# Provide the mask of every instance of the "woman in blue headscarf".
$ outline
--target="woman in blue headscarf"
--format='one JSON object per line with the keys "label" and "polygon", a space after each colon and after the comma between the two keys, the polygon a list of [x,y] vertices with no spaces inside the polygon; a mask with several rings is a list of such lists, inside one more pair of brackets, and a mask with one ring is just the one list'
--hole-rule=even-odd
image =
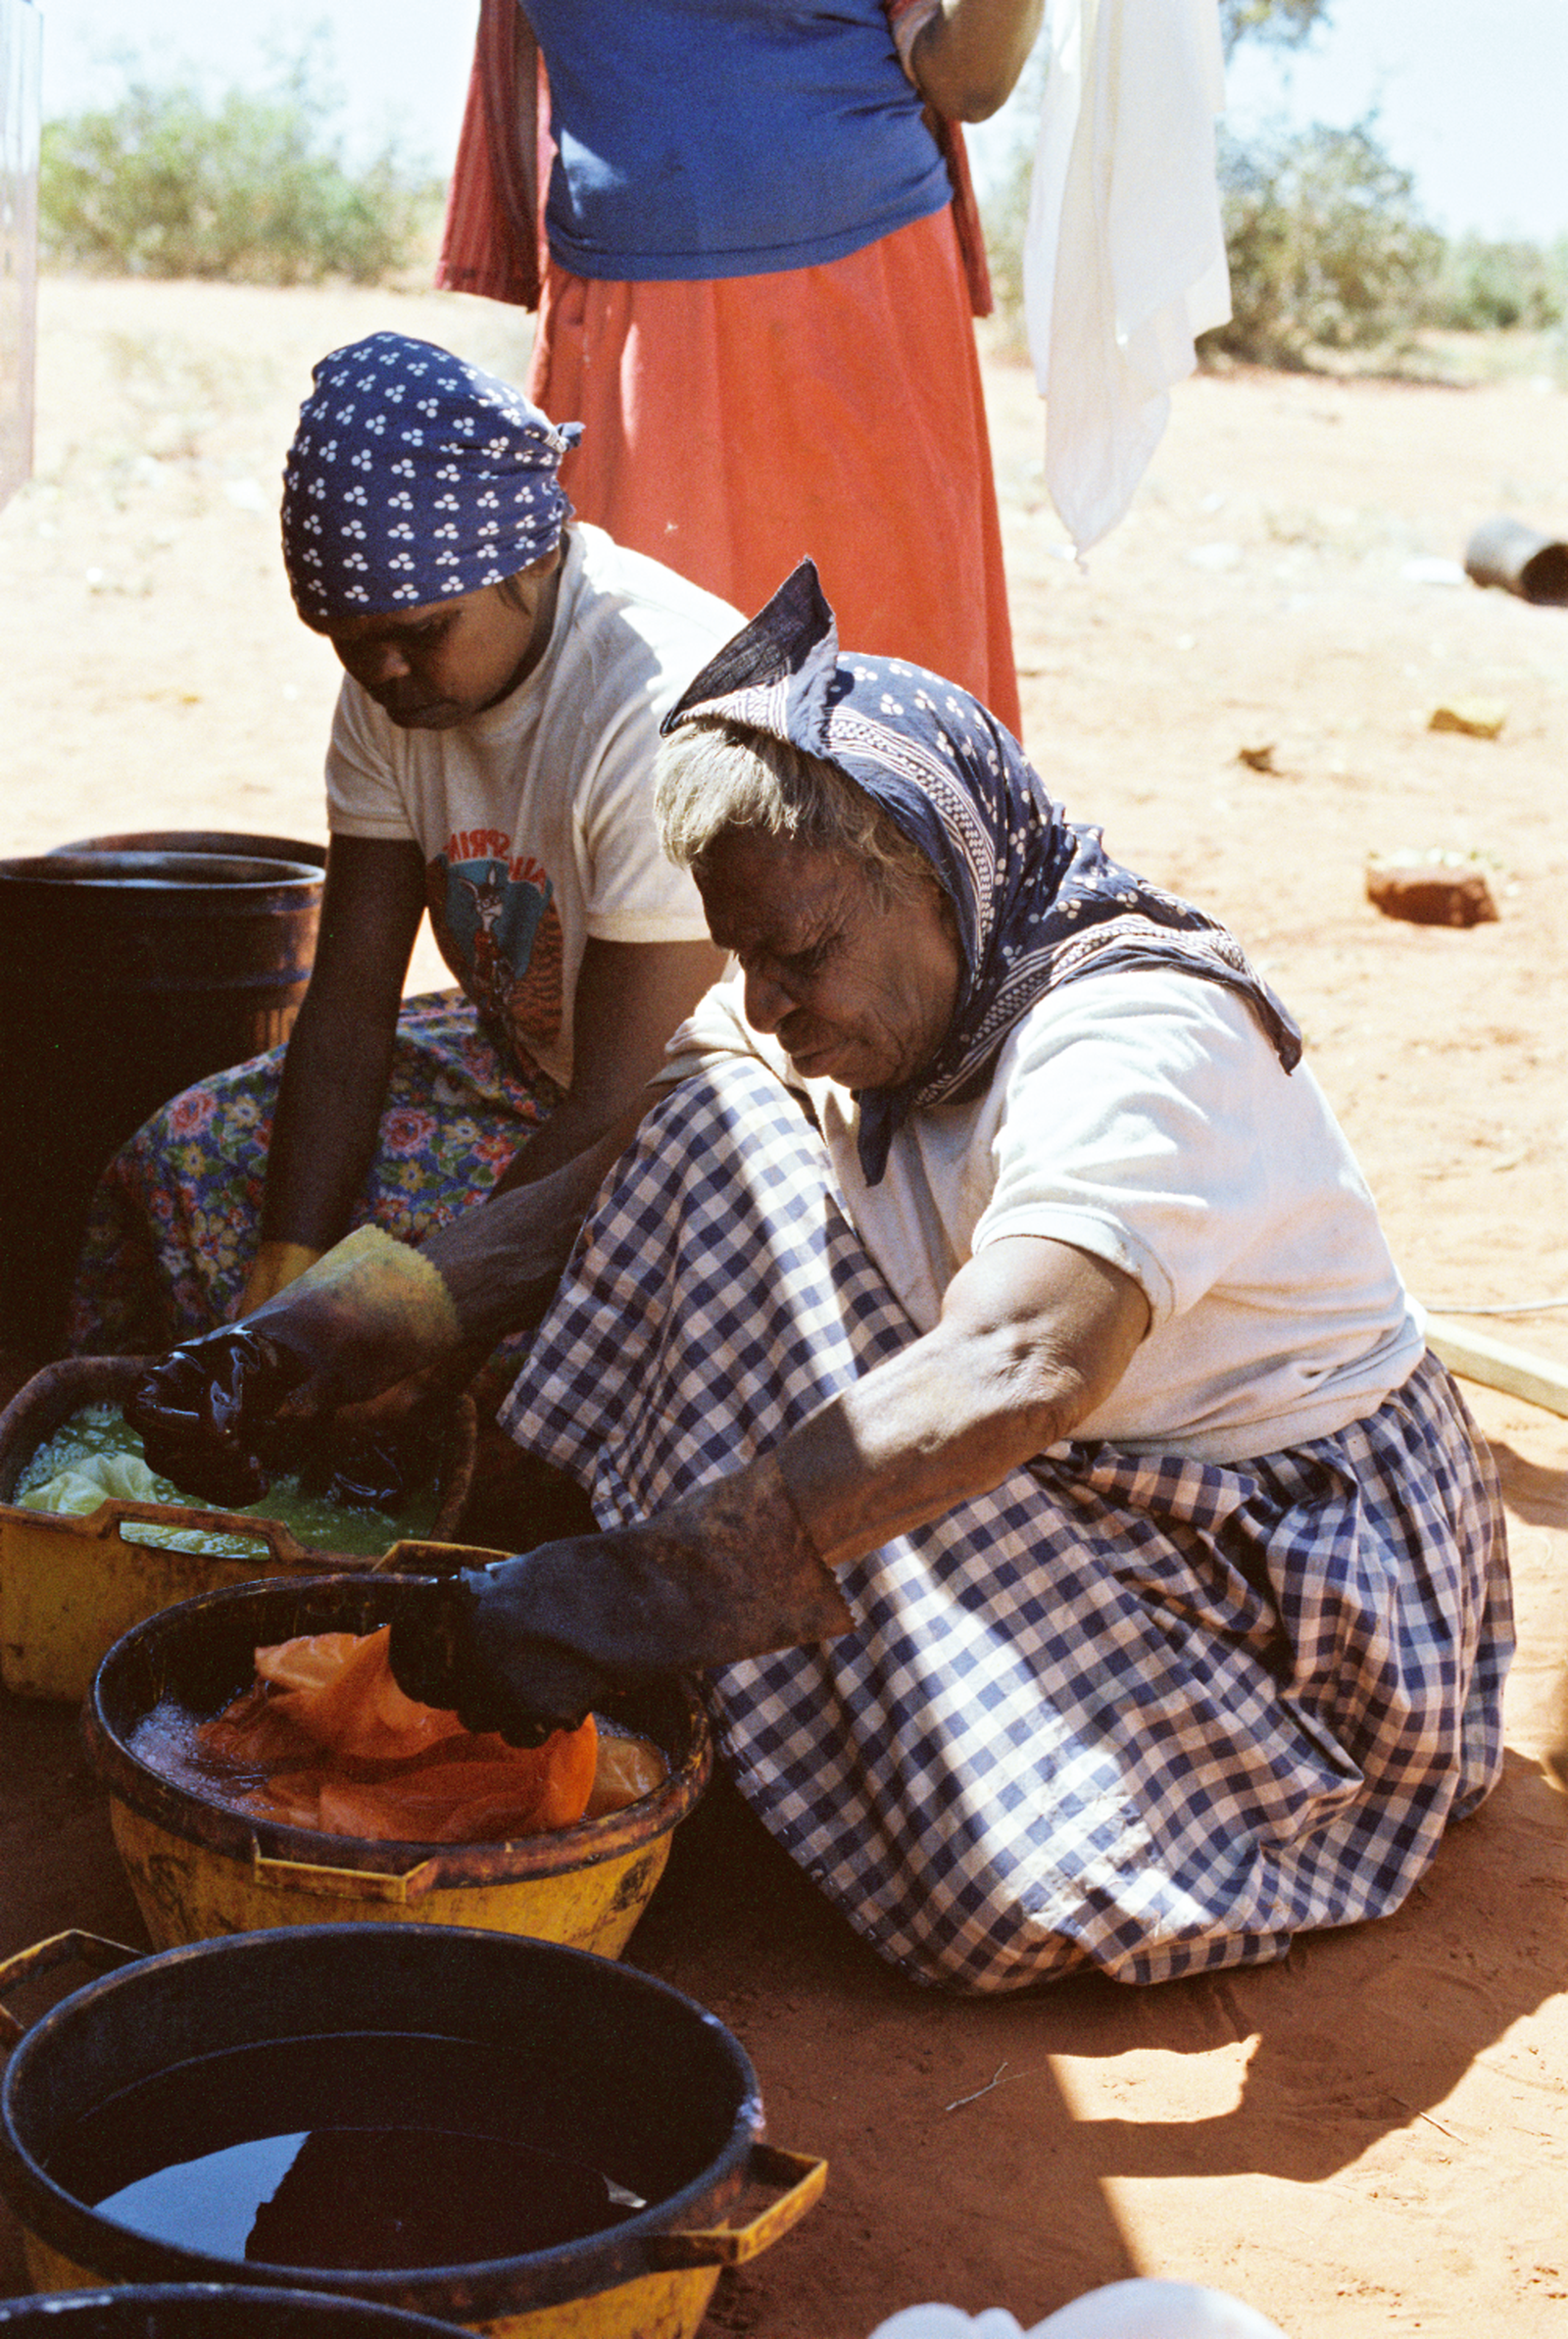
{"label": "woman in blue headscarf", "polygon": [[[383,330],[322,358],[286,460],[282,552],[300,618],[329,640],[345,670],[326,763],[329,852],[316,966],[289,1046],[174,1098],[112,1164],[96,1198],[74,1304],[73,1346],[90,1353],[155,1351],[260,1304],[361,1222],[409,1243],[496,1189],[535,1183],[601,1136],[658,1065],[664,1042],[716,967],[693,884],[662,856],[651,815],[658,721],[738,620],[728,607],[573,518],[557,473],[578,427],[556,427],[511,384],[429,343]],[[425,911],[460,992],[401,1002],[412,947]]]}
{"label": "woman in blue headscarf", "polygon": [[[668,1087],[601,1190],[502,1418],[516,1439],[587,1488],[598,1529],[442,1585],[394,1631],[393,1667],[410,1694],[520,1736],[575,1720],[622,1680],[701,1667],[733,1777],[767,1826],[878,1951],[917,1979],[966,1991],[1022,1987],[1087,1964],[1140,1983],[1284,1954],[1296,1932],[1391,1912],[1497,1776],[1510,1607],[1496,1481],[1452,1383],[1426,1346],[1362,1182],[1284,1012],[1223,928],[1107,860],[1097,832],[1068,824],[1010,736],[962,691],[906,663],[845,655],[808,563],[705,671],[665,720],[658,808],[667,850],[694,871],[712,936],[740,961],[671,1042]],[[475,1283],[461,1225],[422,1247],[461,1319]],[[264,1310],[254,1329],[307,1370],[310,1327]]]}

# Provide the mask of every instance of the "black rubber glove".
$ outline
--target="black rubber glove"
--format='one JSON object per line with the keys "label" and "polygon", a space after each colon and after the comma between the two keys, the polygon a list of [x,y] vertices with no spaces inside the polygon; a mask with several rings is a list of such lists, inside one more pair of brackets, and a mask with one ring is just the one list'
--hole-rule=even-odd
{"label": "black rubber glove", "polygon": [[[427,1706],[456,1712],[466,1728],[477,1733],[497,1731],[514,1745],[533,1748],[559,1729],[574,1729],[614,1692],[612,1677],[586,1654],[555,1640],[542,1613],[527,1626],[520,1613],[530,1610],[527,1570],[551,1551],[572,1552],[578,1545],[548,1546],[486,1570],[465,1570],[428,1585],[402,1607],[392,1625],[389,1655],[393,1676],[407,1695]],[[541,1583],[542,1609],[549,1607],[549,1588]]]}
{"label": "black rubber glove", "polygon": [[393,1621],[389,1661],[400,1687],[419,1702],[456,1712],[470,1730],[497,1730],[516,1744],[537,1744],[555,1728],[575,1726],[615,1688],[833,1637],[854,1625],[837,1585],[811,1550],[792,1507],[779,1495],[773,1508],[751,1499],[726,1518],[722,1485],[631,1528],[554,1541],[522,1555],[432,1584]]}
{"label": "black rubber glove", "polygon": [[431,1597],[393,1621],[389,1663],[404,1692],[426,1705],[455,1711],[471,1731],[498,1731],[515,1745],[536,1745],[556,1728],[574,1728],[617,1687],[715,1665],[735,1655],[733,1587],[714,1580],[700,1552],[654,1524],[558,1541],[481,1570],[466,1570],[429,1587]]}
{"label": "black rubber glove", "polygon": [[182,1489],[223,1508],[257,1502],[269,1489],[270,1471],[261,1450],[269,1443],[266,1432],[279,1404],[308,1376],[309,1364],[273,1339],[245,1322],[221,1328],[177,1347],[151,1369],[124,1408],[126,1421],[140,1433],[148,1466]]}
{"label": "black rubber glove", "polygon": [[[185,1489],[223,1506],[259,1501],[273,1469],[290,1467],[304,1447],[298,1422],[372,1397],[462,1351],[462,1329],[440,1271],[416,1250],[368,1225],[359,1229],[240,1321],[185,1343],[153,1368],[125,1409],[127,1420],[142,1433],[148,1464]],[[273,1426],[274,1417],[286,1406],[290,1420]]]}
{"label": "black rubber glove", "polygon": [[398,1514],[434,1478],[440,1467],[442,1426],[436,1398],[420,1410],[412,1410],[393,1424],[371,1427],[331,1415],[319,1419],[278,1422],[279,1452],[286,1439],[286,1466],[298,1475],[303,1490],[339,1507]]}

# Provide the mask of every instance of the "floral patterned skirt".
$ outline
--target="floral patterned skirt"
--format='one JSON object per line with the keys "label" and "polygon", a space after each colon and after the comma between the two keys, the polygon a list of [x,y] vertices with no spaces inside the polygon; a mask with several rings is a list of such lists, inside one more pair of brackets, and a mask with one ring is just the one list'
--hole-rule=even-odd
{"label": "floral patterned skirt", "polygon": [[[270,1139],[284,1050],[276,1049],[212,1076],[172,1099],[137,1131],[106,1169],[93,1198],[74,1289],[68,1338],[73,1354],[154,1354],[233,1317],[256,1249]],[[522,1142],[561,1101],[561,1088],[541,1072],[526,1082],[502,1061],[462,994],[452,990],[404,1002],[375,1156],[352,1224],[372,1221],[403,1240],[416,1241],[485,1196]]]}

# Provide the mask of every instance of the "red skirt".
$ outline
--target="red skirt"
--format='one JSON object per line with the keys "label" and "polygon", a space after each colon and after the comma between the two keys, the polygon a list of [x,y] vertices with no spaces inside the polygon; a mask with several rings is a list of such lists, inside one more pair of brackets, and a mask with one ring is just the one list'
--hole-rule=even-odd
{"label": "red skirt", "polygon": [[963,685],[1016,733],[1020,720],[992,465],[968,289],[950,208],[832,263],[802,270],[719,280],[630,282],[583,278],[550,265],[528,392],[553,420],[584,423],[583,444],[563,466],[563,482],[580,517],[753,616],[805,555],[815,560],[846,649],[906,658]]}

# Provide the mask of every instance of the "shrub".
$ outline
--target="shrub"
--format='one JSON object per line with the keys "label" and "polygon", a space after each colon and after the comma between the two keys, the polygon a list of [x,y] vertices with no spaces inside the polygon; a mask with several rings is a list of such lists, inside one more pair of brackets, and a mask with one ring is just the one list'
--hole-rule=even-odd
{"label": "shrub", "polygon": [[1347,130],[1318,125],[1290,135],[1276,133],[1246,147],[1222,132],[1219,168],[1232,293],[1233,321],[1204,337],[1202,348],[1268,365],[1301,365],[1312,349],[1344,350],[1383,343],[1415,326],[1442,260],[1444,241],[1418,212],[1412,175],[1388,160],[1368,120]]}
{"label": "shrub", "polygon": [[981,207],[988,265],[1000,323],[1004,337],[1021,350],[1023,339],[1023,259],[1039,124],[1049,63],[1049,44],[1043,34],[1028,58],[1009,107],[1011,130],[1009,148],[985,194]]}
{"label": "shrub", "polygon": [[1568,240],[1547,251],[1525,241],[1494,241],[1471,235],[1450,243],[1427,303],[1427,322],[1444,328],[1480,331],[1516,328],[1540,331],[1561,324],[1568,316]]}
{"label": "shrub", "polygon": [[1329,0],[1220,0],[1221,28],[1227,57],[1241,39],[1252,37],[1280,46],[1301,46],[1317,25],[1328,20]]}
{"label": "shrub", "polygon": [[375,282],[406,262],[432,204],[432,187],[410,172],[393,144],[358,173],[349,172],[324,130],[332,100],[318,87],[315,61],[309,54],[282,68],[272,89],[254,94],[232,89],[212,105],[189,79],[159,85],[133,78],[116,105],[43,125],[39,179],[40,251],[46,260],[102,273],[204,277],[286,286],[340,275],[358,282]]}

